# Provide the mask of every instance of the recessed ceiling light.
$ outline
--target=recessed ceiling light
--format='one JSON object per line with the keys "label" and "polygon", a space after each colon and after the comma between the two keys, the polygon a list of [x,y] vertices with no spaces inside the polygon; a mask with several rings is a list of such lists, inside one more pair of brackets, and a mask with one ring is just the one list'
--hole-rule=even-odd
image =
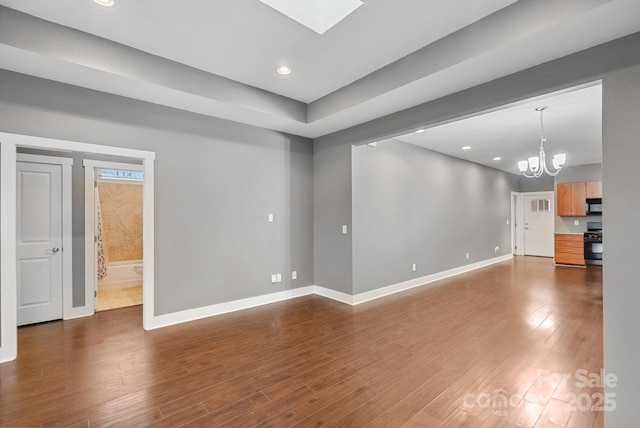
{"label": "recessed ceiling light", "polygon": [[288,67],[286,66],[282,66],[276,69],[277,73],[281,75],[286,75],[291,74],[292,70]]}
{"label": "recessed ceiling light", "polygon": [[463,145],[462,150],[470,150],[471,148],[471,146],[464,146]]}
{"label": "recessed ceiling light", "polygon": [[94,0],[97,4],[108,7],[114,6],[115,2],[114,0]]}
{"label": "recessed ceiling light", "polygon": [[494,161],[498,161],[502,159],[501,157],[494,157],[493,159]]}
{"label": "recessed ceiling light", "polygon": [[416,133],[423,133],[426,131],[423,129],[419,129],[414,132]]}

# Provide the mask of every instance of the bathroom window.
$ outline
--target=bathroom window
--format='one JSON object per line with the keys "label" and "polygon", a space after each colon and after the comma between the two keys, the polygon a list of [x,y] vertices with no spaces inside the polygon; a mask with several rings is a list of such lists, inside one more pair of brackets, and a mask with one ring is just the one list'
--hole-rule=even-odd
{"label": "bathroom window", "polygon": [[109,169],[102,168],[98,170],[98,178],[105,180],[116,180],[139,181],[143,181],[144,177],[144,173],[141,171],[133,171],[127,170]]}

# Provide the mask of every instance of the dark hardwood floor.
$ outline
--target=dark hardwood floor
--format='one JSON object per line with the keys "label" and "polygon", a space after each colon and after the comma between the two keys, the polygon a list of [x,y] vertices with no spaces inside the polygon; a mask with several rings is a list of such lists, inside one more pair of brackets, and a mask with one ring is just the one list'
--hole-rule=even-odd
{"label": "dark hardwood floor", "polygon": [[[141,306],[101,312],[89,318],[20,327],[18,360],[0,365],[0,426],[17,426],[220,427],[284,427],[288,426],[359,427],[603,427],[603,411],[590,410],[602,388],[581,386],[575,377],[576,369],[597,374],[603,365],[602,334],[602,269],[596,266],[585,269],[554,267],[550,259],[521,257],[439,282],[440,286],[411,290],[353,307],[320,297],[310,296],[152,331],[141,329]],[[574,397],[580,398],[577,411],[569,409]]]}

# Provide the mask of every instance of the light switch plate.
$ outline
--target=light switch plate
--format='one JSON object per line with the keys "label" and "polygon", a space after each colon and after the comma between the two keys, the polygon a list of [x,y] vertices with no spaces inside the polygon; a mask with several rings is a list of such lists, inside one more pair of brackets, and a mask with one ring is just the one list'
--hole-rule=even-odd
{"label": "light switch plate", "polygon": [[292,271],[292,278],[293,280],[297,279],[297,271]]}
{"label": "light switch plate", "polygon": [[268,222],[270,222],[270,223],[274,221],[274,215],[272,214],[268,214]]}
{"label": "light switch plate", "polygon": [[342,234],[347,234],[347,225],[342,225]]}

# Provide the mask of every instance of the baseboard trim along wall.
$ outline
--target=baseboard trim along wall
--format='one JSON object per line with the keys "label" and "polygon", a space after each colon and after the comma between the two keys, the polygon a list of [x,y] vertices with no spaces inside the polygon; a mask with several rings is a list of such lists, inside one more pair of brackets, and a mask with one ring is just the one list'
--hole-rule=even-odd
{"label": "baseboard trim along wall", "polygon": [[398,283],[351,296],[352,300],[351,304],[356,305],[389,295],[417,287],[430,284],[436,281],[488,266],[514,258],[512,254],[502,256],[489,259],[452,269]]}
{"label": "baseboard trim along wall", "polygon": [[151,324],[148,329],[154,329],[196,320],[226,313],[237,311],[304,296],[314,294],[351,305],[356,305],[413,288],[426,285],[435,286],[434,282],[446,278],[512,259],[513,255],[509,254],[504,256],[493,258],[441,272],[384,287],[355,295],[351,295],[324,287],[313,285],[272,293],[265,295],[248,298],[178,312],[164,315],[154,316]]}
{"label": "baseboard trim along wall", "polygon": [[173,313],[153,317],[151,324],[147,329],[153,329],[177,324],[222,314],[251,308],[307,295],[314,294],[315,285],[281,291],[264,295],[242,299]]}

